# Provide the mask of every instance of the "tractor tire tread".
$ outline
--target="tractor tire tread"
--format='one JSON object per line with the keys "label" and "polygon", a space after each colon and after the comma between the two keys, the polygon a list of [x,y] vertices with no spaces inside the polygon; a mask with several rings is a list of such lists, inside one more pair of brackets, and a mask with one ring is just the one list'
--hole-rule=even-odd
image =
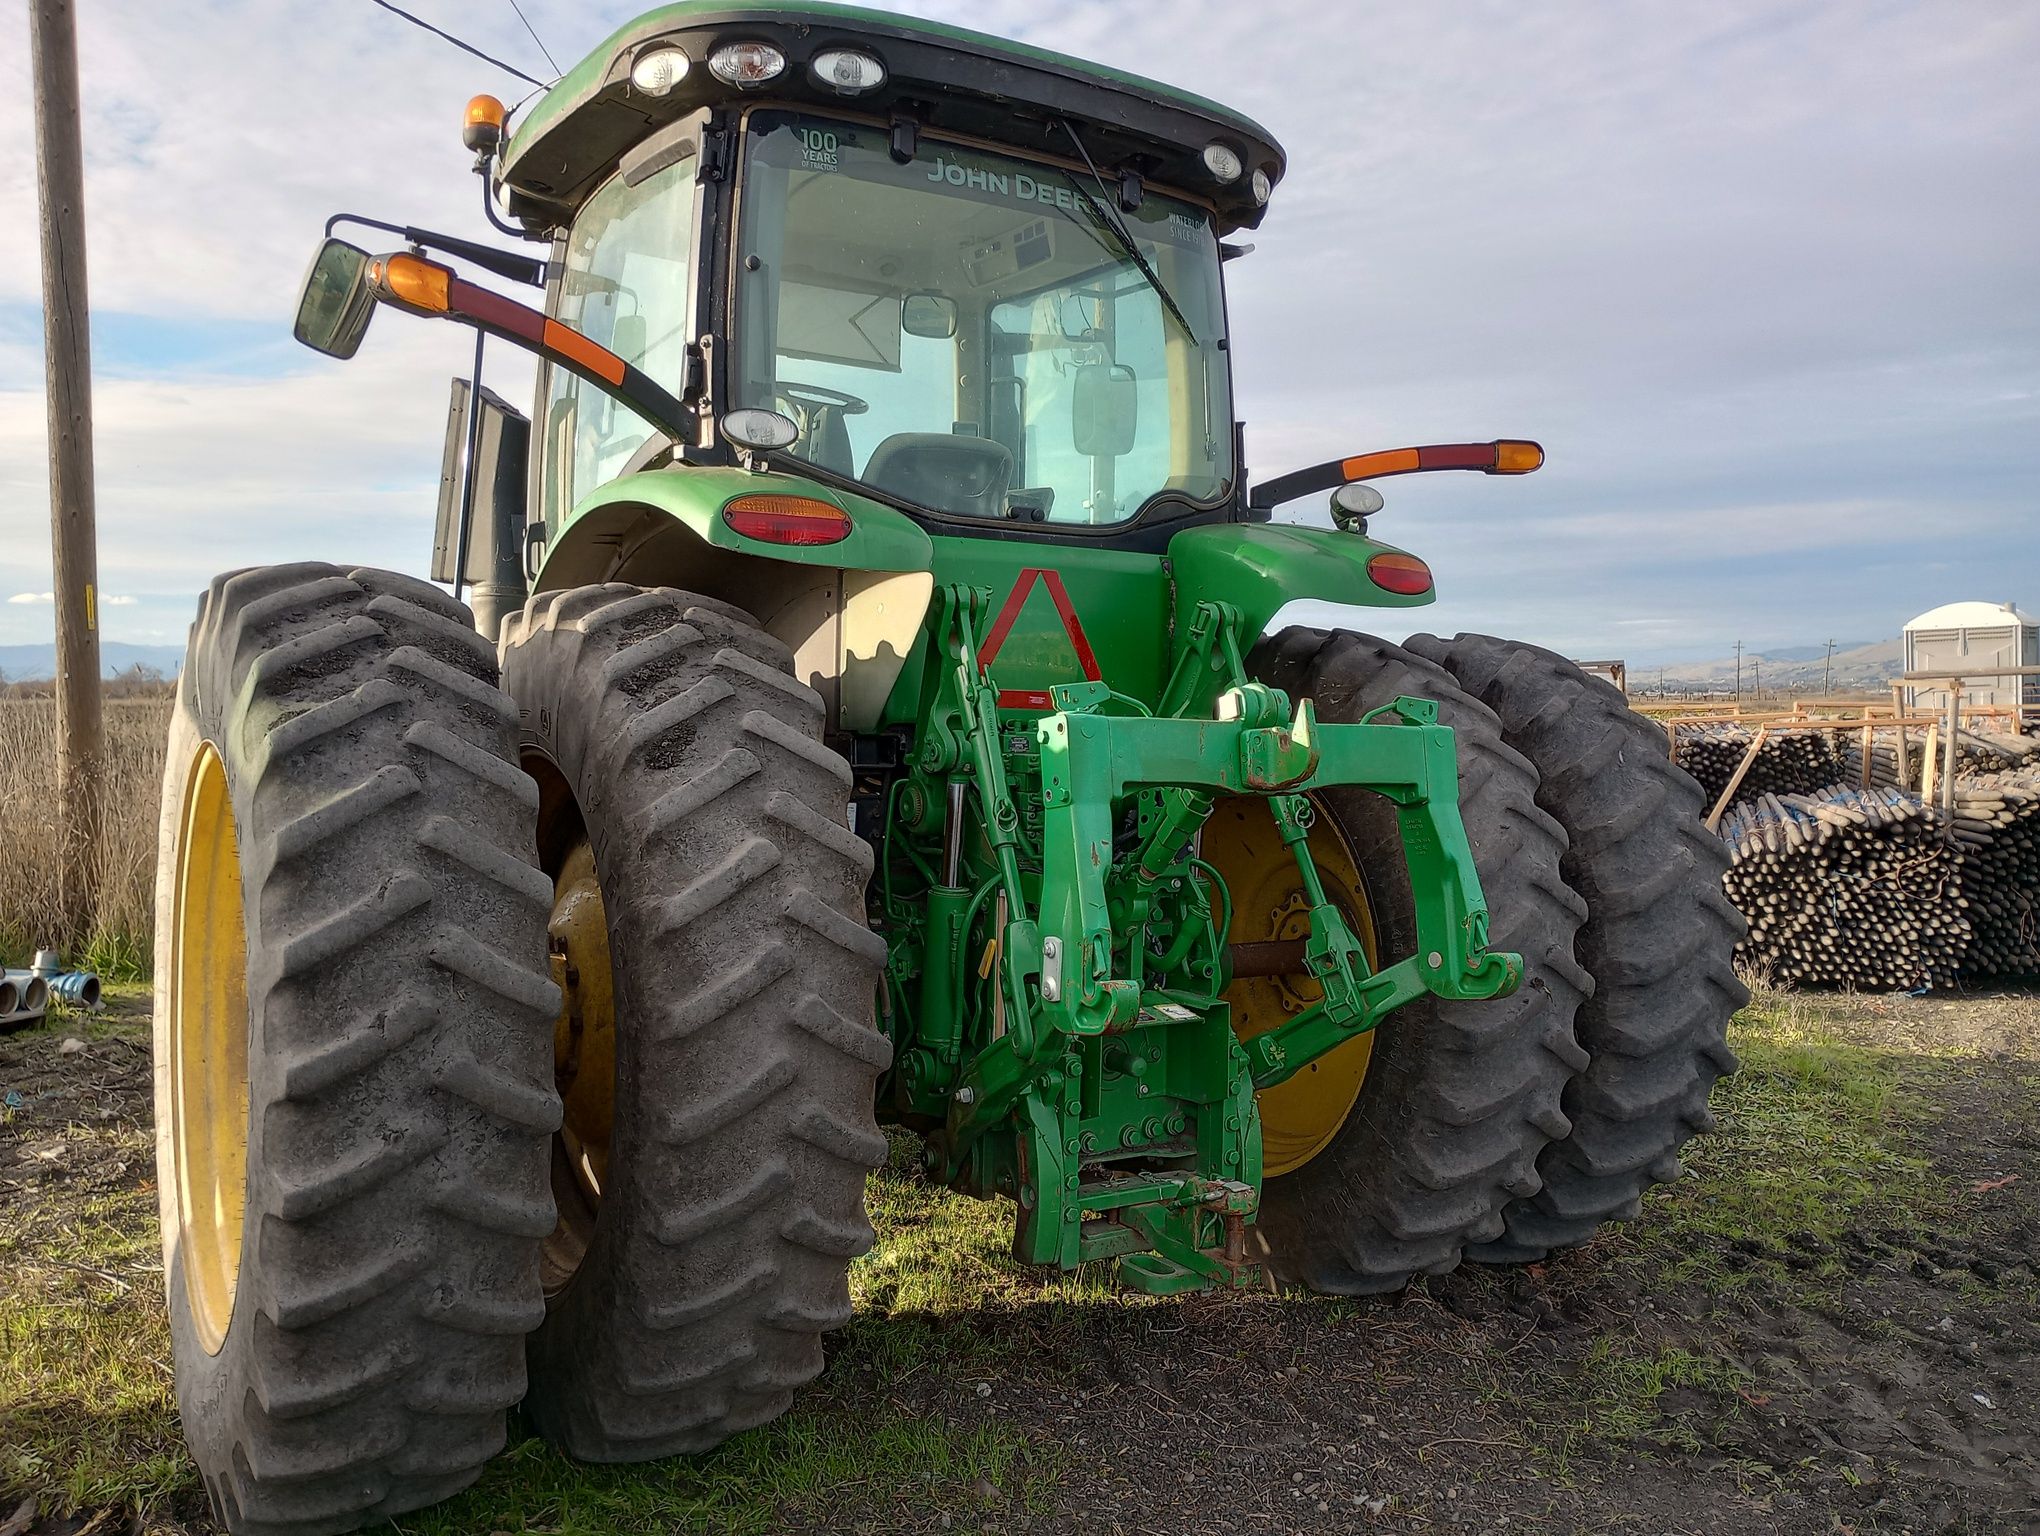
{"label": "tractor tire tread", "polygon": [[[864,1180],[886,1153],[875,1123],[874,1087],[891,1051],[874,1023],[875,985],[885,949],[864,920],[870,853],[847,829],[849,766],[821,741],[821,700],[792,675],[792,654],[739,609],[681,590],[610,584],[539,596],[506,622],[502,643],[506,684],[524,710],[526,748],[548,758],[574,792],[593,842],[615,960],[618,1082],[611,1170],[588,1250],[531,1342],[532,1414],[544,1433],[582,1460],[613,1462],[706,1451],[736,1432],[775,1417],[822,1365],[819,1331],[847,1319],[849,1255],[870,1245]],[[810,1230],[861,1235],[861,1244],[804,1241]]]}
{"label": "tractor tire tread", "polygon": [[1424,634],[1409,647],[1440,664],[1500,716],[1505,737],[1539,769],[1539,803],[1567,829],[1565,876],[1589,902],[1579,953],[1599,985],[1580,1010],[1577,1030],[1590,1060],[1566,1088],[1565,1109],[1573,1131],[1544,1149],[1539,1165],[1542,1188],[1507,1208],[1504,1235],[1471,1258],[1520,1263],[1587,1242],[1604,1222],[1633,1217],[1647,1188],[1678,1169],[1677,1153],[1690,1137],[1713,1123],[1707,1102],[1717,1078],[1736,1069],[1726,1036],[1729,1019],[1749,998],[1731,963],[1745,925],[1721,892],[1728,850],[1702,823],[1706,807],[1699,785],[1669,758],[1662,731],[1629,708],[1620,691],[1553,652],[1521,642],[1463,633],[1447,640]]}
{"label": "tractor tire tread", "polygon": [[[242,859],[250,1003],[248,1199],[237,1302],[217,1354],[199,1345],[177,1256],[166,1257],[180,1416],[214,1506],[236,1536],[318,1536],[418,1508],[470,1483],[503,1440],[506,1408],[522,1393],[523,1339],[540,1303],[536,1239],[476,1225],[448,1211],[451,1195],[546,1206],[547,1123],[558,1114],[546,1056],[557,995],[542,970],[545,911],[531,900],[532,809],[492,656],[460,606],[431,586],[386,572],[309,562],[226,574],[203,597],[179,684],[165,784],[163,868],[159,869],[158,1018],[166,1018],[177,810],[198,743],[211,742],[225,764]],[[488,987],[438,961],[445,942],[485,946],[502,978]],[[490,770],[480,782],[420,738],[432,731]],[[176,1231],[174,1177],[162,1180],[166,1233]]]}
{"label": "tractor tire tread", "polygon": [[[1458,739],[1461,811],[1491,914],[1489,946],[1524,955],[1523,985],[1509,997],[1478,1003],[1419,998],[1382,1022],[1359,1098],[1334,1141],[1305,1165],[1267,1184],[1260,1225],[1276,1273],[1325,1293],[1362,1294],[1398,1290],[1416,1276],[1453,1270],[1468,1249],[1502,1235],[1504,1208],[1537,1188],[1536,1162],[1545,1145],[1570,1129],[1560,1107],[1564,1085],[1585,1060],[1574,1036],[1573,1015],[1594,984],[1573,951],[1586,906],[1561,876],[1565,831],[1536,804],[1537,770],[1505,742],[1499,720],[1439,666],[1387,641],[1352,632],[1291,628],[1257,647],[1249,669],[1295,697],[1312,696],[1325,723],[1350,722],[1401,694],[1432,699]],[[1323,796],[1347,833],[1363,870],[1382,871],[1381,890],[1370,884],[1379,922],[1390,903],[1409,906],[1400,835],[1386,802],[1362,790]]]}

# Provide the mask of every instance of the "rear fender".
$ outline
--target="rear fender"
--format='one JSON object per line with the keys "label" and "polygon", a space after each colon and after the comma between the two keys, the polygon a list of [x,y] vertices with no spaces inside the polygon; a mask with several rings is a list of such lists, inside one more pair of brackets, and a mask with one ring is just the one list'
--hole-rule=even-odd
{"label": "rear fender", "polygon": [[[611,581],[646,586],[675,586],[733,604],[749,612],[794,653],[796,675],[823,695],[830,731],[871,730],[916,640],[933,592],[932,542],[920,527],[891,507],[793,475],[691,465],[624,475],[597,488],[577,506],[546,552],[534,593]],[[731,528],[722,517],[723,506],[739,495],[795,495],[829,502],[849,513],[850,535],[833,544],[800,546],[755,541]]]}
{"label": "rear fender", "polygon": [[1229,523],[1197,526],[1177,534],[1167,546],[1174,587],[1173,604],[1174,634],[1183,637],[1200,601],[1225,602],[1240,610],[1245,618],[1242,645],[1254,641],[1285,604],[1299,600],[1382,608],[1407,608],[1431,604],[1435,594],[1402,595],[1386,591],[1369,579],[1368,560],[1395,548],[1352,533],[1287,524]]}

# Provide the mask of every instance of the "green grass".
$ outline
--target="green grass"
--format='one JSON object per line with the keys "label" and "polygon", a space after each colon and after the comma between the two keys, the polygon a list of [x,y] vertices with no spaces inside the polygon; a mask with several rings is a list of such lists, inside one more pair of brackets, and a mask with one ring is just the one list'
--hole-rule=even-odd
{"label": "green grass", "polygon": [[1925,1089],[1938,1064],[1843,1040],[1822,1020],[1820,1008],[1782,994],[1763,994],[1737,1018],[1731,1036],[1742,1070],[1716,1087],[1713,1101],[1722,1132],[1691,1144],[1685,1158],[1690,1177],[1649,1196],[1624,1261],[1651,1269],[1667,1282],[1701,1281],[1718,1293],[1770,1282],[1798,1288],[1839,1278],[1843,1271],[1828,1251],[1845,1233],[1867,1227],[1912,1228],[1945,1205],[1945,1186],[1918,1151],[1913,1133],[1933,1112]]}
{"label": "green grass", "polygon": [[1609,1337],[1596,1341],[1582,1367],[1584,1415],[1579,1428],[1592,1438],[1623,1443],[1648,1440],[1657,1444],[1673,1443],[1686,1450],[1700,1448],[1688,1431],[1674,1430],[1669,1433],[1659,1402],[1668,1390],[1680,1386],[1723,1397],[1735,1394],[1748,1377],[1727,1361],[1674,1346],[1647,1351]]}
{"label": "green grass", "polygon": [[395,1522],[397,1529],[420,1536],[469,1536],[476,1531],[542,1532],[552,1536],[659,1536],[682,1530],[764,1536],[792,1525],[832,1528],[834,1516],[852,1508],[890,1520],[946,1514],[966,1520],[991,1509],[1039,1508],[1049,1457],[1011,1427],[962,1428],[935,1418],[901,1416],[873,1403],[856,1412],[799,1406],[783,1420],[740,1437],[706,1457],[609,1468],[574,1463],[529,1435],[491,1463],[477,1487],[451,1501]]}
{"label": "green grass", "polygon": [[[178,1436],[163,1314],[153,1182],[140,1188],[90,1196],[68,1207],[60,1184],[0,1229],[0,1481],[0,1488],[52,1491],[69,1507],[123,1506],[145,1510],[191,1504],[199,1485]],[[140,1163],[150,1156],[143,1132],[73,1129],[66,1143],[100,1140]]]}

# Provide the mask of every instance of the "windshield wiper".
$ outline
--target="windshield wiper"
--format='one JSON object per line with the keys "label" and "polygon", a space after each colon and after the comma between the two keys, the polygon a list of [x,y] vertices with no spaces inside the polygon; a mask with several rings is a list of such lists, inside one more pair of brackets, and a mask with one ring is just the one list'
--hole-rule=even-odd
{"label": "windshield wiper", "polygon": [[1084,202],[1114,234],[1128,257],[1193,343],[1202,344],[1196,330],[1140,250],[1113,202],[1113,195],[1072,125],[1065,119],[1057,119],[1078,152],[1103,197],[1095,199],[1067,169],[1058,167],[1058,172]]}

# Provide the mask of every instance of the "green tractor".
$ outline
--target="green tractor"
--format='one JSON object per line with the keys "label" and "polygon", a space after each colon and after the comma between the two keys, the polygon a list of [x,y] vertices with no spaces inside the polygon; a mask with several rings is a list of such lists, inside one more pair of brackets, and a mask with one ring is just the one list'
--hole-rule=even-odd
{"label": "green tractor", "polygon": [[[185,1430],[219,1515],[235,1532],[336,1532],[436,1501],[474,1480],[518,1403],[571,1455],[604,1462],[700,1452],[784,1412],[850,1314],[849,1271],[873,1240],[863,1193],[893,1125],[918,1134],[929,1180],[1012,1206],[1016,1259],[1054,1271],[1102,1262],[1150,1294],[1289,1284],[1338,1295],[1386,1292],[1467,1261],[1514,1263],[1582,1242],[1676,1171],[1728,1054],[1737,933],[1695,787],[1614,689],[1529,644],[1268,626],[1296,600],[1398,613],[1432,600],[1427,566],[1371,536],[1376,477],[1423,470],[1531,471],[1542,450],[1512,441],[1385,451],[1250,481],[1232,395],[1223,276],[1281,180],[1284,154],[1254,122],[1195,95],[974,33],[849,6],[672,4],[612,35],[506,131],[500,104],[477,97],[466,123],[491,220],[544,255],[363,219],[382,255],[329,235],[307,279],[298,338],[346,358],[381,306],[456,321],[538,357],[532,415],[457,385],[435,576],[306,563],[222,575],[202,600],[179,690],[164,797],[157,978],[159,1166],[176,1379]],[[1275,523],[1277,505],[1330,492],[1333,527]]]}

